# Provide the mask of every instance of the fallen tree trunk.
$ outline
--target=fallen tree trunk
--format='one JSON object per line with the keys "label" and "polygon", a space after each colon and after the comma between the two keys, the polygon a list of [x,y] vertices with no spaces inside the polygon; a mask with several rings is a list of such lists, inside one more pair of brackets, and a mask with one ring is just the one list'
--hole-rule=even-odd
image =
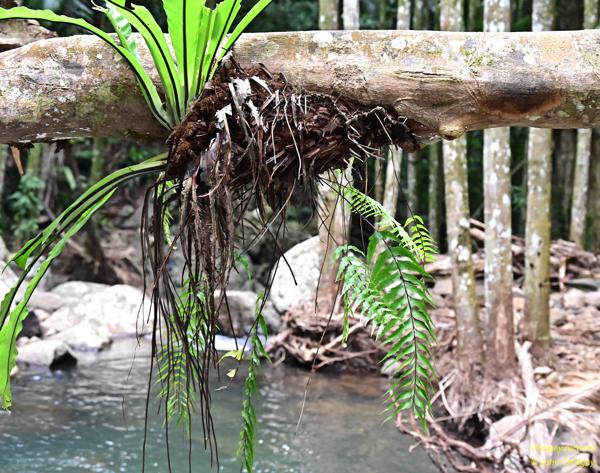
{"label": "fallen tree trunk", "polygon": [[[456,138],[468,130],[510,125],[562,128],[600,127],[600,57],[597,53],[600,31],[533,33],[466,33],[394,31],[355,31],[351,32],[312,32],[248,34],[242,36],[234,51],[234,59],[244,67],[261,63],[269,70],[283,73],[292,86],[311,92],[324,93],[366,106],[390,106],[408,118],[410,129],[424,142],[439,137]],[[90,136],[128,136],[164,140],[165,134],[147,110],[128,67],[109,46],[91,35],[40,41],[0,54],[0,142],[27,142]]]}

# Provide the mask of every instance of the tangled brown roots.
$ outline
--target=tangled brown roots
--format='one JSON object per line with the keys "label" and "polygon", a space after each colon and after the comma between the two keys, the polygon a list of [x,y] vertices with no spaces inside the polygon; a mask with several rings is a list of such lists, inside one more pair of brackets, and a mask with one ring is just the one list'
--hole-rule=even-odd
{"label": "tangled brown roots", "polygon": [[[209,368],[216,365],[215,340],[217,314],[222,306],[227,308],[226,286],[237,252],[244,253],[244,216],[247,209],[256,208],[262,220],[259,235],[265,234],[274,220],[285,215],[286,208],[297,184],[313,190],[320,175],[328,170],[347,168],[352,157],[355,163],[364,163],[384,145],[395,145],[411,152],[417,148],[416,141],[405,124],[406,120],[393,109],[382,108],[366,109],[325,95],[304,93],[289,85],[282,74],[272,75],[262,67],[246,72],[233,63],[218,73],[169,140],[170,155],[165,175],[148,195],[153,201],[152,221],[143,225],[144,245],[154,277],[153,291],[155,356],[166,350],[162,363],[184,353],[189,390],[199,395],[206,441],[212,446],[214,435],[210,413]],[[165,236],[164,223],[168,215],[168,203],[179,199],[179,229],[171,241]],[[179,281],[174,281],[166,269],[169,258],[176,246],[182,250],[185,264]],[[205,294],[201,302],[194,296],[182,300],[177,290],[182,285],[186,294]],[[275,246],[281,224],[275,232]],[[216,300],[212,297],[218,289],[220,295]]]}

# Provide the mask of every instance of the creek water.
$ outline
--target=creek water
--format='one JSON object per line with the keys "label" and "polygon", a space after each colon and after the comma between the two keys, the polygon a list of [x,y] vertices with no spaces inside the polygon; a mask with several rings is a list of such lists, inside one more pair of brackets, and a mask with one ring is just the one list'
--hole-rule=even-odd
{"label": "creek water", "polygon": [[[141,472],[141,450],[144,428],[144,411],[150,357],[147,345],[137,346],[131,341],[118,341],[110,350],[96,354],[81,354],[77,368],[67,371],[41,371],[23,370],[13,381],[14,408],[11,414],[0,415],[0,473],[85,473]],[[308,373],[295,367],[281,366],[263,368],[259,377],[260,397],[257,403],[259,426],[255,468],[256,473],[348,473],[433,473],[437,471],[422,450],[409,451],[412,441],[398,433],[392,422],[383,423],[384,392],[388,383],[382,377],[314,374],[311,378],[301,423],[297,426],[303,402]],[[197,425],[192,440],[193,472],[206,473],[212,472],[236,473],[241,471],[240,462],[235,456],[239,434],[243,376],[231,382],[223,373],[222,379],[213,381],[213,411],[219,443],[219,467],[210,463],[210,455],[203,450],[201,426]],[[150,413],[146,466],[146,472],[166,473],[168,469],[162,416],[154,407]],[[179,430],[173,427],[170,431],[172,470],[177,473],[188,471],[187,437]]]}

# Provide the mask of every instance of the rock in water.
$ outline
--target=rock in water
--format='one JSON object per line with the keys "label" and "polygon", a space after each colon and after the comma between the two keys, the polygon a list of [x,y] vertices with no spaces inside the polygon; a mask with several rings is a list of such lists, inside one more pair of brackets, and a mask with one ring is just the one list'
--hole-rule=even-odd
{"label": "rock in water", "polygon": [[56,340],[44,340],[38,341],[21,346],[18,350],[17,359],[17,363],[35,366],[43,366],[54,369],[76,365],[76,359],[67,345],[63,342]]}
{"label": "rock in water", "polygon": [[131,286],[123,285],[110,286],[99,284],[79,282],[68,282],[57,287],[51,292],[65,300],[65,304],[41,324],[46,335],[52,335],[72,328],[79,323],[85,321],[102,329],[110,335],[136,335],[136,333],[147,333],[148,327],[142,326],[147,314],[142,307],[143,294],[140,290]]}
{"label": "rock in water", "polygon": [[[315,300],[322,261],[319,236],[315,236],[295,246],[285,253],[284,257],[280,259],[278,269],[273,282],[269,297],[278,313],[284,313],[289,309]],[[293,270],[293,276],[289,268]]]}
{"label": "rock in water", "polygon": [[[220,309],[218,319],[218,324],[222,334],[229,336],[241,336],[249,334],[255,319],[256,306],[258,297],[257,294],[251,291],[227,291],[227,305],[224,302]],[[280,330],[281,322],[280,317],[270,301],[267,301],[262,312],[268,327],[270,335],[276,333]],[[219,296],[219,291],[215,295],[215,301]],[[230,309],[228,315],[227,306]]]}

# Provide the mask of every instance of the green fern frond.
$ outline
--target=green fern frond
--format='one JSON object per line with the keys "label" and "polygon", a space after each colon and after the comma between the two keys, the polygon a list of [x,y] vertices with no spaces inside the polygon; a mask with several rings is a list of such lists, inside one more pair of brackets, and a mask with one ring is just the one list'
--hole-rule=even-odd
{"label": "green fern frond", "polygon": [[260,294],[258,298],[256,308],[256,321],[250,336],[250,340],[252,347],[250,357],[248,363],[248,371],[244,385],[244,396],[242,408],[242,429],[240,433],[240,439],[237,454],[242,460],[247,472],[252,473],[253,471],[256,435],[258,424],[256,413],[253,401],[258,392],[257,373],[262,358],[270,360],[261,338],[260,331],[265,339],[268,335],[266,322],[261,311],[264,299],[264,294]]}
{"label": "green fern frond", "polygon": [[402,246],[410,250],[413,255],[422,263],[431,261],[437,251],[435,243],[431,237],[421,218],[417,216],[410,217],[403,225],[395,219],[393,215],[386,210],[381,203],[358,190],[351,185],[347,185],[341,189],[341,193],[344,200],[355,214],[358,214],[365,218],[374,218],[377,222],[377,228],[379,232],[388,232],[400,239]]}
{"label": "green fern frond", "polygon": [[205,347],[206,333],[206,324],[204,318],[206,311],[206,296],[202,293],[195,293],[186,280],[185,285],[187,289],[179,296],[178,313],[171,316],[172,320],[186,321],[187,331],[182,334],[176,330],[172,330],[167,344],[162,347],[157,357],[157,365],[158,369],[157,382],[161,387],[157,397],[166,407],[165,422],[175,421],[178,426],[184,426],[187,433],[191,434],[191,425],[190,420],[193,413],[196,396],[196,389],[200,381],[196,371],[192,369],[193,363],[192,359],[198,358],[201,352]]}
{"label": "green fern frond", "polygon": [[403,410],[409,409],[425,424],[425,418],[430,409],[429,399],[431,388],[431,382],[435,375],[432,360],[431,346],[435,340],[435,328],[427,310],[428,305],[432,305],[425,280],[429,277],[409,249],[404,247],[405,239],[392,232],[382,233],[376,232],[369,243],[370,248],[376,246],[382,241],[386,241],[385,247],[377,256],[370,259],[356,247],[349,245],[339,247],[334,254],[339,263],[337,279],[342,282],[342,296],[344,304],[345,319],[353,315],[359,316],[365,324],[370,324],[373,336],[388,348],[388,352],[382,361],[394,363],[394,380],[387,394],[389,405],[387,409],[392,417]]}

